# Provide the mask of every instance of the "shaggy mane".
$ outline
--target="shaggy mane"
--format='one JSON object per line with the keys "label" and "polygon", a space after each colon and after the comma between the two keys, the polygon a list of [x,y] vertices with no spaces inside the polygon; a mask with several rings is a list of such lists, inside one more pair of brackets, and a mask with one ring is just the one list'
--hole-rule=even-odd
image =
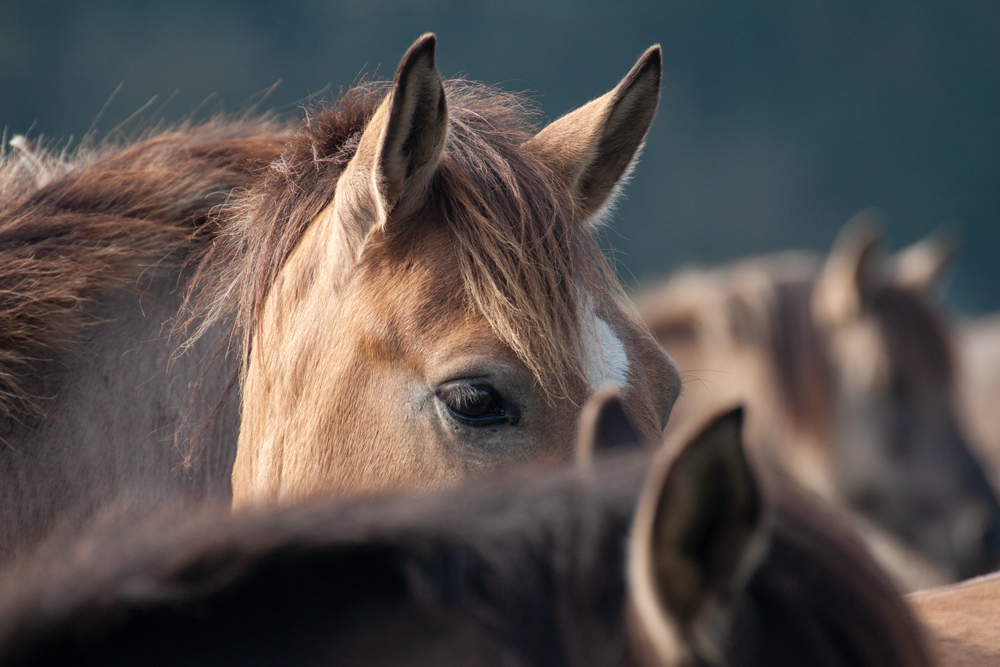
{"label": "shaggy mane", "polygon": [[90,304],[103,289],[132,284],[139,272],[155,263],[179,261],[198,241],[197,229],[207,220],[210,210],[224,203],[234,188],[245,187],[253,173],[276,153],[281,139],[279,124],[268,120],[215,120],[199,126],[186,125],[152,134],[128,147],[109,143],[67,154],[36,147],[20,136],[11,141],[12,150],[0,149],[0,415],[17,418],[42,414],[39,398],[31,395],[25,381],[53,357],[54,350],[66,349],[79,339],[81,329],[92,322]]}
{"label": "shaggy mane", "polygon": [[[584,261],[597,261],[599,280],[619,295],[622,290],[582,220],[575,201],[551,170],[521,146],[537,132],[535,108],[523,97],[461,80],[445,82],[449,114],[449,136],[431,188],[430,206],[441,212],[455,241],[468,304],[484,316],[497,337],[512,348],[549,396],[569,396],[572,384],[584,378],[580,357],[581,335],[577,314],[578,290],[592,276],[576,269]],[[215,323],[231,321],[245,374],[255,333],[254,328],[273,283],[310,222],[332,201],[338,179],[353,156],[366,125],[390,89],[388,81],[357,85],[319,113],[309,113],[284,153],[250,189],[234,198],[214,220],[218,242],[206,247],[190,286],[188,322],[202,318],[189,343]]]}

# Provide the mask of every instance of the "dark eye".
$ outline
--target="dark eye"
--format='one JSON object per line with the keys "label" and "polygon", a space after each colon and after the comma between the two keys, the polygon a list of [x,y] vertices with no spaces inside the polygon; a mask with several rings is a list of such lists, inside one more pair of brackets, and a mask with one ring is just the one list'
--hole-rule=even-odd
{"label": "dark eye", "polygon": [[490,426],[516,422],[495,390],[488,386],[473,384],[466,382],[455,382],[443,386],[438,389],[437,396],[447,407],[453,416],[463,423],[473,426]]}

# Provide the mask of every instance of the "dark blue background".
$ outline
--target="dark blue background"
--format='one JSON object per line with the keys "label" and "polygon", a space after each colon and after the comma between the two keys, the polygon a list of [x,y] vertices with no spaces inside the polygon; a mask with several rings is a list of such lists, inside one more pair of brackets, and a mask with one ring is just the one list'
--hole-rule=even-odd
{"label": "dark blue background", "polygon": [[[535,93],[546,115],[554,117],[611,88],[649,44],[661,43],[665,58],[663,103],[643,160],[621,206],[610,239],[627,281],[664,273],[683,265],[723,261],[743,255],[790,247],[828,248],[841,224],[861,209],[878,206],[884,213],[888,247],[895,250],[949,221],[957,221],[963,243],[946,298],[954,310],[974,312],[1000,308],[1000,3],[642,2],[409,2],[171,2],[158,5],[128,1],[77,3],[8,0],[0,5],[0,123],[11,133],[79,138],[93,125],[102,137],[157,95],[156,101],[122,131],[127,135],[154,117],[169,120],[244,109],[281,78],[282,84],[261,105],[294,114],[308,96],[351,84],[362,71],[390,76],[406,47],[425,30],[437,32],[440,71]],[[122,89],[100,114],[120,82]]]}

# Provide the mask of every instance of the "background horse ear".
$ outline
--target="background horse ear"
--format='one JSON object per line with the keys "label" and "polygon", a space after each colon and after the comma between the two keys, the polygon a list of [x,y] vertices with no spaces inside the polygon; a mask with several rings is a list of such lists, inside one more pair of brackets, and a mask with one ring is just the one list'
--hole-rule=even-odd
{"label": "background horse ear", "polygon": [[592,395],[582,409],[580,417],[576,453],[577,464],[585,466],[590,463],[595,453],[631,448],[641,447],[644,443],[625,412],[624,405],[618,388],[614,385],[605,385]]}
{"label": "background horse ear", "polygon": [[832,250],[814,286],[811,305],[814,318],[821,324],[830,325],[842,324],[859,316],[871,291],[883,279],[880,275],[881,265],[880,247],[881,235],[877,215],[867,210],[851,219],[837,237]]}
{"label": "background horse ear", "polygon": [[537,152],[566,182],[574,193],[586,218],[599,224],[601,211],[613,203],[619,185],[626,181],[656,114],[659,100],[662,65],[661,48],[657,45],[648,49],[618,86],[608,93],[551,123],[525,144],[526,148]]}
{"label": "background horse ear", "polygon": [[918,292],[928,292],[936,286],[957,252],[957,246],[953,234],[946,231],[939,231],[897,252],[887,260],[887,279],[894,284]]}
{"label": "background horse ear", "polygon": [[379,107],[366,127],[355,155],[341,179],[342,188],[338,185],[337,206],[357,220],[367,222],[367,228],[385,223],[389,213],[403,215],[418,208],[424,199],[447,138],[448,114],[443,84],[435,63],[436,36],[428,33],[419,38],[407,51],[397,68],[390,93]]}
{"label": "background horse ear", "polygon": [[713,641],[715,632],[728,632],[726,606],[733,596],[725,594],[745,585],[763,555],[762,525],[763,505],[755,475],[745,455],[742,439],[743,408],[735,408],[711,420],[691,437],[672,462],[660,460],[647,480],[634,524],[630,550],[629,579],[631,600],[645,634],[663,662],[676,657],[678,632],[690,637],[695,628]]}

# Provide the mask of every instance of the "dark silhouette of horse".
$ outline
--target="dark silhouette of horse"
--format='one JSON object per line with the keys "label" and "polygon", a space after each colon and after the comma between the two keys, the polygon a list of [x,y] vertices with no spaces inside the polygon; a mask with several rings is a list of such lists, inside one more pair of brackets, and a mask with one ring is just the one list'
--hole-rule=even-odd
{"label": "dark silhouette of horse", "polygon": [[731,410],[675,439],[655,455],[642,448],[617,394],[601,391],[584,411],[579,465],[481,480],[438,494],[248,510],[231,515],[224,509],[163,515],[122,531],[113,521],[76,542],[48,545],[42,552],[14,564],[0,581],[0,663],[6,665],[73,664],[406,665],[725,665],[930,666],[920,630],[902,599],[856,538],[803,495],[750,467],[742,446],[742,410]]}

